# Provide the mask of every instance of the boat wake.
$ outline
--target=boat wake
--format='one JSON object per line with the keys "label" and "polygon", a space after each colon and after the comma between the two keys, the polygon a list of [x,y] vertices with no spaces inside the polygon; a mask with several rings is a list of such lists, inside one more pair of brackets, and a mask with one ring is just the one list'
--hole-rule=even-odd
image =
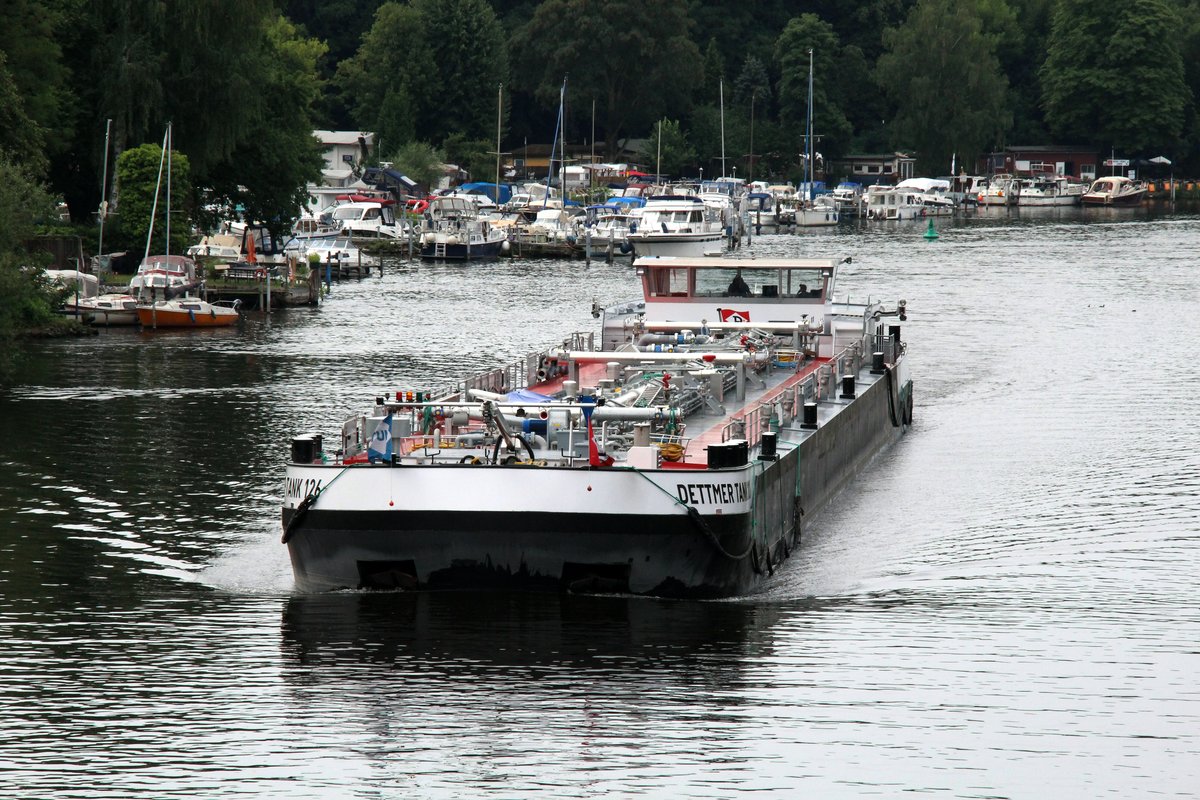
{"label": "boat wake", "polygon": [[197,581],[212,588],[237,594],[288,594],[294,590],[294,580],[286,551],[278,546],[278,536],[274,528],[254,534],[254,538],[234,546],[218,556],[194,577]]}

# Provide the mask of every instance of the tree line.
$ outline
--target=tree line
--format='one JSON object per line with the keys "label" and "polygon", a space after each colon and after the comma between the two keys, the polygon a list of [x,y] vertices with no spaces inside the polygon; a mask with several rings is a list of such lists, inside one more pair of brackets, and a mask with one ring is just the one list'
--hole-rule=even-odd
{"label": "tree line", "polygon": [[[108,219],[106,249],[137,246],[146,235],[164,125],[174,128],[175,212],[183,223],[209,224],[232,210],[284,232],[323,166],[314,128],[375,131],[377,156],[426,177],[443,161],[458,163],[479,177],[492,175],[499,115],[502,150],[518,158],[522,147],[553,140],[562,95],[566,140],[612,158],[633,140],[652,140],[642,159],[674,175],[736,173],[747,178],[798,178],[809,106],[810,50],[814,147],[828,159],[853,152],[906,151],[917,156],[919,172],[935,176],[1004,145],[1072,144],[1129,157],[1167,155],[1181,174],[1200,168],[1200,132],[1194,99],[1200,83],[1200,0],[810,0],[802,4],[716,0],[175,0],[5,0],[8,35],[0,38],[0,352],[15,329],[44,324],[50,312],[49,294],[24,266],[38,261],[23,244],[67,208],[79,231],[95,232],[102,196],[114,201],[121,213]],[[171,226],[177,252],[189,225]]]}
{"label": "tree line", "polygon": [[[165,124],[172,121],[177,149],[189,165],[194,207],[218,214],[233,210],[281,226],[299,211],[305,182],[318,179],[322,163],[313,128],[375,131],[378,157],[421,168],[444,158],[484,177],[494,168],[498,110],[502,150],[519,158],[523,145],[551,142],[564,84],[566,140],[612,158],[632,140],[662,139],[663,171],[674,175],[737,170],[741,177],[795,178],[802,168],[811,49],[814,147],[828,159],[853,152],[911,151],[922,174],[943,174],[1005,144],[1085,144],[1131,157],[1167,154],[1184,170],[1200,165],[1200,136],[1193,99],[1200,82],[1200,0],[812,0],[800,6],[778,0],[759,3],[676,0],[198,0],[8,0],[6,16],[16,33],[0,40],[0,153],[66,203],[75,222],[96,220],[109,121],[110,184],[123,153],[148,144],[150,161]],[[137,239],[132,217],[115,219],[112,241]]]}

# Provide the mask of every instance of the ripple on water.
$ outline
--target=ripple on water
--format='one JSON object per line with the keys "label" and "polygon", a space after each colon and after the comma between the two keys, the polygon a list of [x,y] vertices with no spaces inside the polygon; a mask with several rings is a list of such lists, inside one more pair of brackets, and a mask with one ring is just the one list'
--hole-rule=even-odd
{"label": "ripple on water", "polygon": [[451,381],[595,326],[590,302],[621,299],[637,287],[629,265],[504,262],[469,267],[389,265],[383,276],[337,285],[323,308],[248,318],[243,328],[210,336],[113,330],[79,341],[35,342],[24,382],[0,403],[0,664],[0,794],[14,798],[479,796],[570,797],[894,796],[906,791],[957,797],[1189,797],[1200,782],[1196,517],[1200,511],[1200,377],[1189,368],[1200,224],[1195,218],[1128,220],[1079,212],[1053,215],[991,214],[939,224],[940,240],[924,242],[922,225],[755,239],[758,255],[852,254],[839,290],[854,297],[906,297],[911,317],[903,326],[917,384],[917,419],[909,435],[874,460],[824,515],[806,520],[804,543],[757,596],[724,603],[681,603],[617,599],[295,593],[279,530],[279,481],[291,435],[328,426],[378,392]]}

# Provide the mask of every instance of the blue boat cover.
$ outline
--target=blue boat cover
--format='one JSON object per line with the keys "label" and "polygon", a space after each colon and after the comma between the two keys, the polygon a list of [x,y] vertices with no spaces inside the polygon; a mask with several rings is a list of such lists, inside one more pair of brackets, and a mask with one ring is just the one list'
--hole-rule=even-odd
{"label": "blue boat cover", "polygon": [[[458,188],[463,191],[470,192],[476,192],[484,194],[495,201],[497,197],[496,184],[487,182],[473,182],[463,184]],[[499,203],[506,203],[510,201],[512,196],[512,187],[508,184],[500,184],[499,189]]]}

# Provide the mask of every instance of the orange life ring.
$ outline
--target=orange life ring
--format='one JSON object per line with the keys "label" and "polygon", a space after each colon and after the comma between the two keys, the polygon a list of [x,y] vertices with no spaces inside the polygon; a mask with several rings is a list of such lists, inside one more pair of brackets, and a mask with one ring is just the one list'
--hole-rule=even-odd
{"label": "orange life ring", "polygon": [[262,268],[257,268],[254,273],[256,280],[266,280],[266,270]]}

